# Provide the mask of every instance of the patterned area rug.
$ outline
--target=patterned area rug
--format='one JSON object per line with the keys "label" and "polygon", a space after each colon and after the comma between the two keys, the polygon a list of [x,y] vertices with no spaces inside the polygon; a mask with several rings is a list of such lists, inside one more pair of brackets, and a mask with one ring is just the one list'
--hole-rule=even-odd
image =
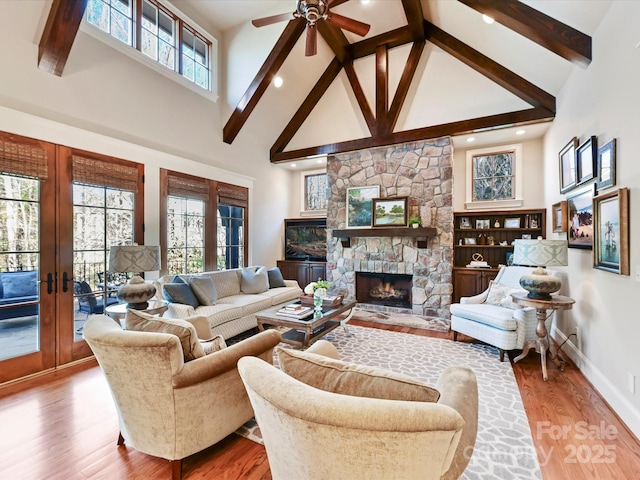
{"label": "patterned area rug", "polygon": [[[473,369],[478,379],[479,399],[479,416],[477,440],[472,458],[462,478],[467,480],[542,479],[534,445],[518,387],[510,363],[500,362],[498,350],[489,346],[454,342],[446,340],[362,327],[352,326],[348,329],[354,336],[347,336],[341,327],[323,337],[334,344],[344,360],[400,372],[434,385],[440,373],[449,365],[464,365]],[[263,444],[256,422],[251,422],[236,433]]]}

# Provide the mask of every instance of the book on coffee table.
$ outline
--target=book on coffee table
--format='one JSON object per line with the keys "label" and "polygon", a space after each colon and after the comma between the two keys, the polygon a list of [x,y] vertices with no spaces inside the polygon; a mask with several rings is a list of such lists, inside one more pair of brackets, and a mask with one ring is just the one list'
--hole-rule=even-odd
{"label": "book on coffee table", "polygon": [[305,318],[309,316],[313,313],[313,309],[299,304],[292,304],[284,307],[277,311],[277,315],[279,315],[297,319],[301,319]]}

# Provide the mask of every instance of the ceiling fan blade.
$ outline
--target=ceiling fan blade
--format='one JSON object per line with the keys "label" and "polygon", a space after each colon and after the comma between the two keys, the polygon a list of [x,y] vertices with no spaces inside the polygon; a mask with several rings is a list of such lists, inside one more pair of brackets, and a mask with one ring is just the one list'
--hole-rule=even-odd
{"label": "ceiling fan blade", "polygon": [[317,29],[315,25],[308,24],[306,30],[306,39],[305,52],[305,56],[314,56],[317,52]]}
{"label": "ceiling fan blade", "polygon": [[360,36],[365,36],[369,31],[371,25],[331,12],[330,12],[327,18],[327,21],[332,24],[339,28],[352,32]]}
{"label": "ceiling fan blade", "polygon": [[288,20],[291,20],[295,18],[292,13],[286,13],[284,14],[275,15],[252,20],[252,24],[256,27],[260,27],[280,22]]}

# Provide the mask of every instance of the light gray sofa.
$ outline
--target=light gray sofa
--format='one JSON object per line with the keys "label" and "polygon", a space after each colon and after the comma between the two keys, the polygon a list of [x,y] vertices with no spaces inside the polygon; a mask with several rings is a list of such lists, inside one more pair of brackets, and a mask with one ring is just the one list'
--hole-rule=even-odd
{"label": "light gray sofa", "polygon": [[[169,303],[168,310],[164,315],[165,318],[174,318],[183,319],[195,316],[204,316],[208,320],[211,336],[220,335],[227,339],[258,326],[255,313],[273,306],[298,299],[303,293],[296,280],[285,280],[285,287],[270,288],[260,294],[249,294],[241,292],[242,276],[242,268],[225,270],[201,273],[197,276],[209,276],[213,281],[217,294],[217,300],[215,304],[210,306],[202,305],[195,307],[178,303]],[[175,275],[166,275],[154,282],[156,289],[156,296],[160,299],[164,300],[162,285],[174,281]],[[181,275],[188,284],[191,275]]]}

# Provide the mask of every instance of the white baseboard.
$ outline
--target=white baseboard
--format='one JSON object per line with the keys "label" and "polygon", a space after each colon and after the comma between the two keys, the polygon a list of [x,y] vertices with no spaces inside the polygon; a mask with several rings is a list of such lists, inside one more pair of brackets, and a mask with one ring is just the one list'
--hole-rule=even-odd
{"label": "white baseboard", "polygon": [[[571,342],[565,342],[562,348],[562,352],[568,356],[604,399],[611,407],[636,437],[640,440],[640,412],[632,405],[618,388]],[[551,332],[551,336],[559,345],[566,341],[567,337],[559,330],[554,325]]]}

